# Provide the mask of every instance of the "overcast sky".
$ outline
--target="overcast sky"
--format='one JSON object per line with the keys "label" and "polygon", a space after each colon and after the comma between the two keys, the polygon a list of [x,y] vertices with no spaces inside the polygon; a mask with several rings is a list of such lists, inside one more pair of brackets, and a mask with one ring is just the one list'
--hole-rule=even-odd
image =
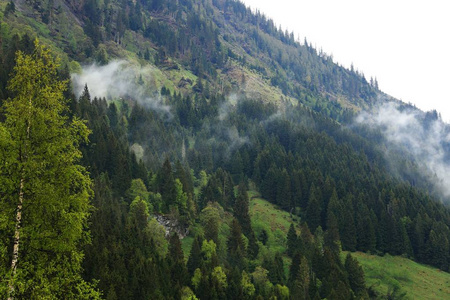
{"label": "overcast sky", "polygon": [[354,67],[365,74],[366,78],[376,77],[381,90],[405,102],[411,102],[423,110],[435,109],[441,113],[444,121],[450,122],[450,95],[448,91],[450,84],[450,1],[444,0],[410,1],[402,0],[293,0],[241,0],[251,8],[257,8],[284,28],[293,31],[301,41],[305,38],[319,49],[328,54],[332,54],[335,62],[347,67],[353,63]]}

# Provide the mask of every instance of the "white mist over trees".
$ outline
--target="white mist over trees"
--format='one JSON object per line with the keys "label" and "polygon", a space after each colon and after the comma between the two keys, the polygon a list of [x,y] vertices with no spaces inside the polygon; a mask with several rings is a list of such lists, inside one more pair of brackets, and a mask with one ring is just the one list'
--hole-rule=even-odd
{"label": "white mist over trees", "polygon": [[[373,114],[366,113],[362,113],[357,117],[356,121],[361,124],[366,124],[374,127],[380,130],[383,135],[391,144],[391,146],[400,147],[412,156],[416,163],[420,166],[431,172],[431,175],[436,176],[438,180],[436,184],[445,196],[450,196],[450,179],[447,174],[450,174],[450,158],[449,154],[450,144],[450,127],[446,124],[442,122],[436,112],[432,112],[424,113],[416,109],[400,107],[400,105],[390,102],[379,107],[378,112]],[[392,150],[388,148],[387,151]],[[387,156],[389,160],[389,154]]]}
{"label": "white mist over trees", "polygon": [[143,106],[172,117],[171,107],[163,102],[154,86],[152,91],[144,85],[152,80],[152,71],[151,67],[141,68],[126,61],[122,60],[114,60],[105,65],[99,65],[95,64],[84,66],[80,73],[71,74],[74,91],[77,96],[81,95],[86,84],[88,86],[91,97],[104,98],[108,100],[114,100],[122,98],[131,98]]}

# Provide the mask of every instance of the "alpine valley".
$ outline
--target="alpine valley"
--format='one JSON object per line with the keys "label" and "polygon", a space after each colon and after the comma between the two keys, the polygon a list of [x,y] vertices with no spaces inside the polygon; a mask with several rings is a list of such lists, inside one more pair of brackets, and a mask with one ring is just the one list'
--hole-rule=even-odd
{"label": "alpine valley", "polygon": [[341,67],[331,56],[314,48],[307,40],[300,41],[258,11],[252,11],[238,0],[0,0],[0,299],[352,299],[449,299],[450,287],[450,128],[436,111],[423,112],[380,91],[376,78],[367,79],[361,71]]}

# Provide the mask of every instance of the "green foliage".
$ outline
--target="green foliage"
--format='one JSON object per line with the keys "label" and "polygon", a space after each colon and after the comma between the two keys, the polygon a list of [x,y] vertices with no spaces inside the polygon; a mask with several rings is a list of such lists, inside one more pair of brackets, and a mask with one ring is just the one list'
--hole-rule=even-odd
{"label": "green foliage", "polygon": [[219,241],[219,239],[218,241],[220,214],[220,206],[210,204],[205,208],[203,209],[200,215],[200,219],[204,227],[205,231],[205,239],[214,241],[217,245]]}
{"label": "green foliage", "polygon": [[274,292],[278,300],[279,299],[285,300],[289,299],[290,296],[289,289],[285,286],[277,284],[275,287],[275,292]]}
{"label": "green foliage", "polygon": [[196,269],[200,268],[201,270],[203,267],[203,261],[202,252],[203,240],[201,236],[197,235],[194,239],[194,240],[191,247],[189,257],[187,263],[187,268],[190,275],[193,275]]}
{"label": "green foliage", "polygon": [[9,1],[5,7],[4,12],[4,16],[6,17],[10,14],[14,14],[16,10],[15,5],[13,1]]}
{"label": "green foliage", "polygon": [[294,227],[293,223],[291,223],[287,236],[287,254],[292,257],[298,249],[298,239],[296,231]]}
{"label": "green foliage", "polygon": [[312,186],[311,188],[308,205],[306,211],[306,219],[309,226],[313,231],[319,226],[321,225],[321,213],[322,207],[320,203],[320,197],[318,193],[318,190],[314,187],[316,186]]}
{"label": "green foliage", "polygon": [[173,233],[170,238],[169,243],[169,251],[167,256],[168,264],[169,271],[171,280],[171,285],[174,289],[170,292],[174,297],[178,297],[181,292],[181,287],[187,284],[188,280],[188,276],[187,269],[185,264],[184,257],[181,247],[181,243],[177,234]]}
{"label": "green foliage", "polygon": [[58,62],[54,60],[51,53],[36,40],[34,52],[30,56],[18,51],[13,76],[9,82],[8,89],[14,97],[7,100],[3,107],[6,119],[0,128],[2,143],[0,177],[2,210],[0,219],[2,228],[1,245],[7,245],[13,241],[18,247],[18,253],[3,252],[0,272],[7,280],[1,282],[1,291],[4,299],[9,292],[11,297],[28,298],[54,298],[99,297],[99,293],[81,278],[81,265],[83,254],[79,247],[90,241],[86,229],[90,208],[89,199],[92,193],[90,180],[85,169],[78,164],[81,157],[79,148],[80,143],[86,142],[89,131],[84,122],[76,118],[70,120],[67,116],[67,100],[62,97],[67,83],[59,80],[57,74]]}
{"label": "green foliage", "polygon": [[246,255],[246,250],[242,233],[239,223],[236,219],[233,219],[230,235],[228,239],[227,244],[229,260],[230,264],[241,269],[244,267],[244,258]]}
{"label": "green foliage", "polygon": [[346,257],[344,266],[349,276],[348,278],[350,286],[352,289],[356,297],[366,299],[368,298],[363,270],[356,259],[352,257],[349,252]]}
{"label": "green foliage", "polygon": [[[43,36],[59,51],[70,57],[69,69],[73,71],[83,64],[95,61],[102,64],[117,57],[136,61],[153,76],[135,76],[146,93],[161,95],[162,103],[171,107],[170,118],[133,101],[129,96],[108,102],[104,99],[91,98],[87,86],[78,102],[69,90],[65,93],[74,112],[65,111],[67,125],[76,116],[86,119],[92,131],[89,144],[81,143],[82,161],[94,180],[95,206],[89,223],[92,233],[92,245],[85,246],[84,279],[90,281],[95,278],[106,299],[161,299],[165,297],[210,299],[269,298],[285,299],[303,297],[349,298],[362,286],[360,270],[352,262],[344,266],[338,258],[341,248],[402,255],[449,270],[449,210],[437,202],[419,168],[410,174],[411,166],[400,172],[408,177],[393,175],[384,155],[385,145],[377,132],[355,126],[345,128],[334,120],[350,124],[353,111],[374,106],[379,93],[376,81],[367,82],[362,74],[336,65],[331,58],[306,42],[301,46],[290,33],[282,31],[260,13],[253,13],[238,1],[167,1],[68,1],[61,8],[51,1],[21,1],[21,10],[6,12],[0,30],[0,101],[17,96],[5,86],[14,65],[14,52],[32,53],[33,45],[26,32]],[[0,123],[0,138],[2,170],[2,193],[17,194],[17,176],[11,176],[10,162],[17,145],[8,127]],[[180,223],[179,229],[190,229],[191,235],[183,241],[184,253],[190,253],[187,266],[189,276],[176,277],[187,267],[178,250],[179,241],[171,240],[170,252],[164,229],[153,219],[148,219],[150,212],[170,215]],[[0,242],[0,260],[9,261],[16,204],[2,205],[0,233],[9,237]],[[51,200],[57,198],[44,177],[36,176],[37,187],[42,185]],[[140,164],[128,145],[141,145]],[[402,295],[397,284],[381,295]],[[400,154],[396,158],[402,166],[414,165]],[[203,238],[192,238],[196,234],[205,235],[207,246],[202,254]],[[58,77],[69,79],[68,70],[60,70]],[[226,99],[233,91],[238,93],[238,101]],[[195,296],[187,286],[193,276],[197,279],[192,286]],[[239,187],[236,198],[234,182],[247,182]],[[26,120],[26,104],[18,120]],[[42,173],[49,165],[38,165],[35,169]],[[288,283],[284,269],[292,269]],[[58,178],[52,183],[59,184],[68,178]],[[259,190],[266,201],[259,198],[254,190]],[[252,189],[247,196],[248,181]],[[298,248],[302,256],[294,257]],[[309,267],[309,287],[306,274]]]}
{"label": "green foliage", "polygon": [[199,300],[195,295],[190,288],[185,286],[185,287],[182,288],[181,297],[182,300]]}
{"label": "green foliage", "polygon": [[308,299],[309,297],[310,275],[310,271],[307,259],[305,257],[301,257],[300,265],[291,289],[291,296],[295,298],[296,299]]}
{"label": "green foliage", "polygon": [[202,273],[200,269],[198,267],[196,270],[195,268],[194,274],[191,280],[191,282],[194,288],[197,289],[199,288],[202,276]]}
{"label": "green foliage", "polygon": [[222,268],[223,267],[218,266],[214,268],[211,274],[211,277],[214,283],[220,290],[224,290],[226,289],[228,285],[227,281],[227,277],[225,273]]}
{"label": "green foliage", "polygon": [[136,229],[143,230],[146,226],[148,221],[149,215],[149,213],[148,204],[138,196],[135,198],[130,205],[129,218],[130,216],[130,223],[134,223],[136,227]]}
{"label": "green foliage", "polygon": [[127,199],[129,199],[129,202],[133,201],[136,197],[141,197],[139,198],[148,204],[150,204],[149,200],[150,195],[142,179],[138,178],[139,179],[133,179],[131,182],[131,186],[127,192]]}
{"label": "green foliage", "polygon": [[167,253],[168,249],[168,242],[165,236],[166,233],[164,227],[159,224],[155,218],[151,218],[146,227],[145,230],[149,237],[153,242],[153,244],[155,248],[155,252],[161,257],[165,257]]}
{"label": "green foliage", "polygon": [[259,266],[257,266],[252,274],[253,282],[258,293],[265,298],[268,298],[271,293],[273,288],[273,284],[269,281],[268,275],[269,271]]}
{"label": "green foliage", "polygon": [[255,293],[255,286],[251,283],[251,279],[249,275],[244,271],[242,273],[242,277],[241,281],[242,291],[244,298],[245,299],[251,299]]}
{"label": "green foliage", "polygon": [[216,245],[213,240],[207,241],[208,240],[203,240],[202,246],[201,248],[201,252],[205,263],[208,265],[212,263],[212,259],[216,256]]}

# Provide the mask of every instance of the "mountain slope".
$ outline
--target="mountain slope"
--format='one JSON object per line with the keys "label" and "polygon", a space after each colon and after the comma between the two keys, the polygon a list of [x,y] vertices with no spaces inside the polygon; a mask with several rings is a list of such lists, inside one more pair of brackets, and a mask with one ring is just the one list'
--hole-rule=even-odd
{"label": "mountain slope", "polygon": [[[445,299],[449,293],[450,274],[441,270],[427,266],[421,265],[406,258],[402,257],[395,257],[388,255],[382,257],[359,252],[351,253],[359,262],[364,270],[366,279],[366,283],[379,297],[390,294],[393,296],[398,296],[402,294],[406,294],[406,299]],[[255,231],[258,235],[265,230],[270,234],[268,242],[271,246],[283,244],[273,242],[280,237],[279,232],[287,234],[290,222],[292,219],[287,212],[280,210],[275,206],[269,202],[258,197],[259,196],[250,190],[249,194],[253,195],[250,201],[250,213]],[[342,258],[344,259],[347,253],[343,251]]]}
{"label": "mountain slope", "polygon": [[[100,279],[98,286],[107,298],[180,298],[189,291],[202,298],[214,298],[263,297],[295,298],[307,286],[311,298],[333,298],[341,295],[366,297],[366,287],[349,280],[361,277],[362,271],[351,260],[345,265],[338,258],[341,250],[401,255],[448,271],[450,259],[450,211],[443,201],[449,197],[440,189],[446,182],[441,175],[425,164],[428,154],[437,154],[433,164],[448,161],[448,144],[439,141],[429,145],[437,151],[414,153],[415,140],[396,141],[391,122],[380,122],[391,106],[400,120],[414,120],[412,127],[426,143],[435,140],[433,133],[445,136],[448,130],[434,113],[424,114],[381,93],[373,80],[368,82],[361,73],[341,67],[306,43],[298,44],[291,35],[276,28],[271,20],[251,11],[237,1],[224,0],[70,1],[56,0],[42,1],[14,1],[15,9],[6,1],[1,1],[0,101],[12,95],[5,87],[13,69],[15,51],[20,50],[30,54],[33,50],[32,39],[37,36],[62,58],[61,79],[72,79],[73,87],[65,95],[70,101],[72,115],[85,119],[92,132],[89,144],[82,145],[83,162],[95,183],[91,226],[92,244],[85,248],[84,279]],[[291,234],[270,226],[270,222],[251,223],[246,191],[249,184],[270,202],[294,216]],[[167,239],[152,215],[163,215],[170,219],[176,232],[191,232],[183,249],[175,236]],[[363,110],[368,112],[354,120],[355,113]],[[284,219],[282,225],[287,231],[290,220]]]}
{"label": "mountain slope", "polygon": [[[271,20],[260,14],[254,14],[241,3],[234,1],[180,1],[175,5],[175,1],[137,1],[135,5],[125,1],[110,1],[103,3],[95,1],[78,2],[56,0],[52,1],[16,1],[16,12],[7,15],[7,26],[10,32],[27,30],[33,35],[31,28],[40,36],[55,44],[72,58],[82,63],[95,61],[104,63],[109,56],[137,60],[142,64],[153,63],[162,68],[185,68],[209,83],[211,90],[223,93],[237,92],[268,101],[282,102],[288,99],[305,104],[336,118],[347,108],[358,110],[372,106],[378,101],[378,92],[374,83],[370,85],[362,75],[352,70],[347,70],[335,64],[330,57],[317,51],[306,43],[302,45],[295,41],[292,34],[277,29]],[[7,1],[2,1],[4,7]]]}

